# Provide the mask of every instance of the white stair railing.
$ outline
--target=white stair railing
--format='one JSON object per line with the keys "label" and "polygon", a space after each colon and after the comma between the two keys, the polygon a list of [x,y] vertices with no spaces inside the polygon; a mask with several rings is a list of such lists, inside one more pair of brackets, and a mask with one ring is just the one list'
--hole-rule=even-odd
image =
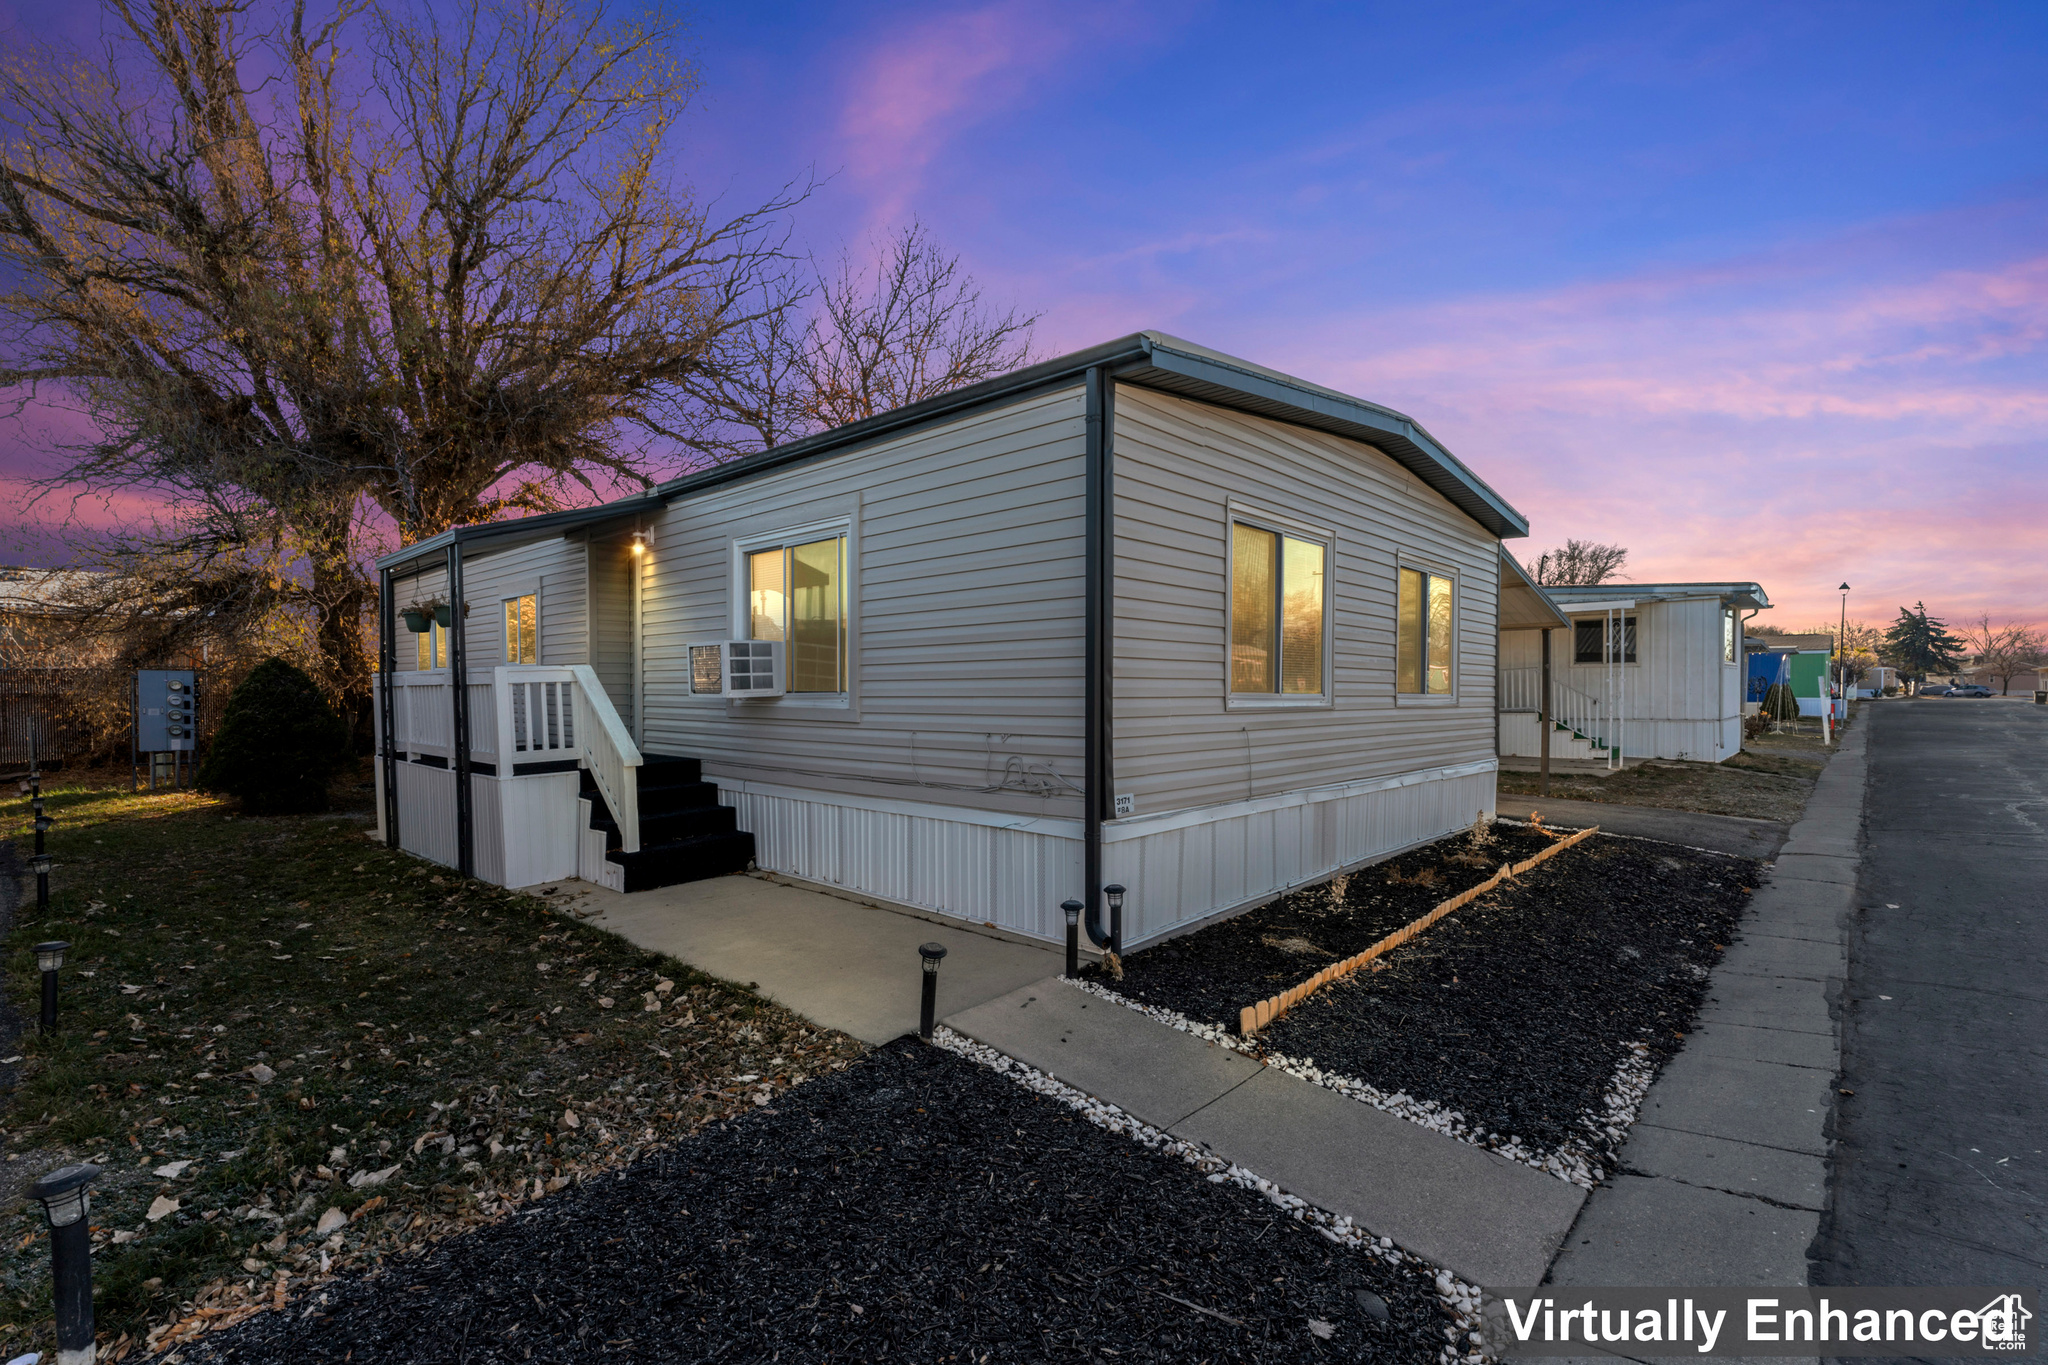
{"label": "white stair railing", "polygon": [[582,737],[583,760],[621,827],[622,852],[639,852],[641,841],[637,794],[637,775],[643,759],[592,667],[578,664],[571,669],[576,676],[575,700],[577,733]]}
{"label": "white stair railing", "polygon": [[[1552,723],[1567,728],[1600,747],[1605,743],[1600,722],[1601,705],[1597,698],[1553,676],[1549,717]],[[1542,668],[1538,667],[1517,667],[1502,671],[1499,709],[1504,712],[1540,712]]]}
{"label": "white stair railing", "polygon": [[635,853],[641,847],[637,779],[641,756],[593,669],[587,666],[508,665],[496,668],[497,752],[504,756],[500,775],[511,775],[516,764],[574,759],[591,777],[620,827],[622,851]]}

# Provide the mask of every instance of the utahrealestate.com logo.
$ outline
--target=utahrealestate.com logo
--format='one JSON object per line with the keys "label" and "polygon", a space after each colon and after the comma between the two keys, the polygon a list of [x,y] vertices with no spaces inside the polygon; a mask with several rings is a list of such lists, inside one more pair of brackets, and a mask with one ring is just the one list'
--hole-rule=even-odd
{"label": "utahrealestate.com logo", "polygon": [[1549,1286],[1540,1289],[1487,1291],[1485,1336],[1489,1350],[1503,1356],[1547,1357],[1604,1355],[1636,1357],[1689,1355],[1773,1357],[1952,1356],[1981,1352],[2028,1356],[2035,1291],[2006,1287],[1774,1287],[1596,1288]]}

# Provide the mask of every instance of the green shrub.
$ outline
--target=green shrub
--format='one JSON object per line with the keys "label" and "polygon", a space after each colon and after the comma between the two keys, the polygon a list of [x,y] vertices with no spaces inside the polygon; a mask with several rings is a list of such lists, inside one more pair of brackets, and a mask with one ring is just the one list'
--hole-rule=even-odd
{"label": "green shrub", "polygon": [[257,666],[232,694],[208,753],[198,772],[199,786],[237,797],[245,814],[278,814],[322,811],[328,807],[328,782],[344,759],[349,732],[303,670],[274,657]]}
{"label": "green shrub", "polygon": [[1767,691],[1761,703],[1761,713],[1777,721],[1797,720],[1799,714],[1797,701],[1789,686],[1782,684],[1774,684]]}

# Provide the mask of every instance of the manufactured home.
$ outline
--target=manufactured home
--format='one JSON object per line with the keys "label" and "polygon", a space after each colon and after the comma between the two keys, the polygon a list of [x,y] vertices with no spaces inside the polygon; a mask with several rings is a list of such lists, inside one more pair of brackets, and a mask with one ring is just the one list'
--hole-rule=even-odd
{"label": "manufactured home", "polygon": [[1755,583],[1605,584],[1587,587],[1548,586],[1541,590],[1570,622],[1564,631],[1504,629],[1501,638],[1501,755],[1519,760],[1538,757],[1542,717],[1551,727],[1551,757],[1617,766],[1634,759],[1686,759],[1719,763],[1740,751],[1747,670],[1742,647],[1744,621],[1770,605],[1764,591]]}
{"label": "manufactured home", "polygon": [[1453,831],[1494,809],[1496,644],[1503,601],[1544,612],[1500,545],[1527,532],[1524,518],[1414,421],[1389,409],[1157,333],[1142,333],[702,472],[600,507],[453,529],[383,560],[380,814],[390,843],[509,886],[575,875],[622,891],[754,867],[872,899],[1050,940],[1065,936],[1062,901],[1080,898],[1102,934],[1130,947]]}

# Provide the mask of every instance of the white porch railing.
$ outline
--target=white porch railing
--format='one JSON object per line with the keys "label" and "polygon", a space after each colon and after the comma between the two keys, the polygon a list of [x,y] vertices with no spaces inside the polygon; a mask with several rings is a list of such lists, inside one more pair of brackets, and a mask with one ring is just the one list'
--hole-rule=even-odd
{"label": "white porch railing", "polygon": [[[468,723],[471,761],[491,764],[500,777],[513,777],[518,765],[572,761],[589,772],[620,827],[623,852],[640,848],[637,777],[642,758],[594,671],[587,666],[510,665],[492,668],[489,680],[468,682]],[[394,748],[402,755],[426,755],[454,761],[450,675],[445,670],[394,673],[391,678]]]}
{"label": "white porch railing", "polygon": [[[1553,675],[1551,690],[1550,720],[1605,748],[1606,744],[1600,699],[1570,685]],[[1503,711],[1540,712],[1542,668],[1530,666],[1502,670],[1499,709]]]}

